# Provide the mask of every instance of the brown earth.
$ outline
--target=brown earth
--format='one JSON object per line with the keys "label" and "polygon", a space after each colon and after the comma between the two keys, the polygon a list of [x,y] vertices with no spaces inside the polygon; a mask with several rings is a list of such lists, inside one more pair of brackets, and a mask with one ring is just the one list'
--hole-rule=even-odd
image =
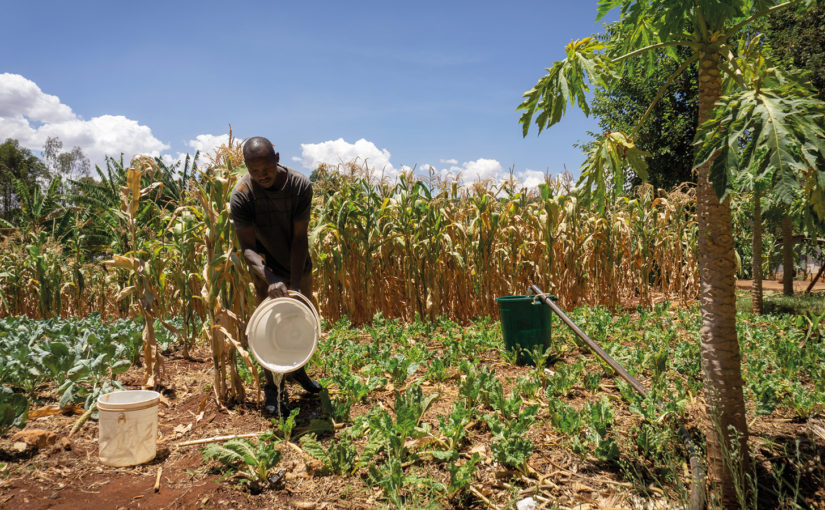
{"label": "brown earth", "polygon": [[[781,279],[767,279],[762,281],[763,290],[765,291],[782,292],[784,287]],[[793,284],[794,292],[804,292],[808,287],[810,283],[810,280],[794,280]],[[736,288],[744,290],[752,290],[753,280],[736,280]],[[813,287],[812,292],[818,292],[825,291],[825,278],[821,277]]]}
{"label": "brown earth", "polygon": [[[219,409],[213,396],[204,386],[211,380],[211,363],[205,350],[196,353],[197,362],[177,358],[166,361],[165,369],[170,381],[159,411],[158,457],[142,466],[115,468],[101,465],[97,455],[97,423],[89,420],[67,447],[58,440],[53,448],[18,452],[10,439],[0,440],[0,509],[88,509],[92,510],[225,508],[366,509],[386,506],[379,489],[369,487],[359,478],[321,474],[294,448],[282,447],[283,458],[276,468],[287,470],[282,485],[256,495],[223,477],[216,462],[204,463],[199,446],[180,446],[187,440],[264,431],[274,428],[256,407],[253,394],[246,405],[228,409]],[[565,439],[555,434],[551,426],[530,428],[529,436],[536,447],[529,466],[542,475],[543,492],[552,491],[558,505],[582,508],[629,507],[634,492],[632,485],[621,480],[621,475],[590,456],[583,458],[564,447]],[[467,429],[472,450],[484,459],[478,467],[475,486],[482,495],[503,506],[516,486],[527,489],[526,483],[517,481],[522,475],[504,470],[492,461],[490,433],[482,422],[475,422]],[[440,396],[422,419],[437,427],[437,415],[449,414],[458,395],[456,376],[435,385],[423,381],[424,393],[438,392]],[[25,430],[44,429],[65,439],[78,415],[52,414],[28,420]],[[505,391],[511,391],[516,378],[527,374],[530,368],[511,366],[493,351],[480,360],[495,370],[503,382]],[[391,384],[370,394],[370,404],[356,404],[352,410],[353,416],[368,412],[373,404],[392,409],[394,390]],[[299,419],[317,415],[318,398],[299,393],[290,400],[302,407]],[[445,484],[448,480],[443,468],[423,459],[418,470]],[[567,401],[579,409],[588,398],[583,388],[574,389]],[[127,388],[138,389],[139,373],[134,367],[121,378]],[[602,388],[615,400],[621,399],[611,379],[604,379]],[[457,508],[486,508],[479,497],[458,503]],[[616,419],[618,426],[636,418],[617,406]],[[152,490],[160,468],[161,481],[158,493]],[[407,380],[423,377],[426,366]],[[544,408],[538,419],[549,419]],[[570,351],[571,361],[580,355]]]}
{"label": "brown earth", "polygon": [[[28,420],[25,430],[42,429],[60,437],[50,448],[17,450],[10,439],[0,440],[0,508],[33,510],[50,509],[74,509],[109,510],[129,509],[296,508],[361,509],[385,506],[380,489],[369,487],[357,476],[344,477],[318,473],[313,462],[305,460],[298,448],[280,446],[284,456],[276,468],[287,471],[282,483],[275,488],[255,495],[226,477],[215,462],[204,463],[198,446],[181,446],[184,441],[224,435],[263,432],[273,427],[259,412],[251,395],[246,404],[229,409],[220,409],[206,386],[211,380],[211,361],[205,348],[195,353],[197,360],[189,361],[174,356],[165,363],[168,384],[159,413],[158,457],[145,465],[117,469],[99,464],[97,453],[97,423],[89,420],[79,433],[65,441],[78,415],[48,414]],[[664,508],[663,492],[656,487],[646,489],[627,482],[615,466],[599,461],[587,453],[580,455],[570,452],[568,439],[556,433],[548,422],[547,405],[541,405],[537,425],[531,428],[528,436],[536,446],[528,464],[533,471],[530,478],[501,468],[492,460],[489,431],[481,421],[467,426],[470,451],[480,453],[483,459],[476,472],[474,486],[490,505],[477,496],[460,502],[442,502],[446,507],[467,508],[505,507],[520,488],[524,498],[531,490],[563,508]],[[825,425],[821,420],[798,423],[775,414],[761,417],[751,425],[752,441],[763,446],[765,456],[778,454],[775,438],[813,437],[811,457],[825,451],[825,436],[818,439],[806,427]],[[438,415],[448,414],[457,396],[457,375],[453,370],[451,378],[438,384],[422,384],[425,393],[439,392],[440,397],[422,419],[436,427]],[[484,354],[479,361],[494,369],[509,392],[516,378],[527,375],[532,368],[508,365],[495,350]],[[353,406],[352,415],[366,413],[373,404],[392,409],[394,390],[391,386],[371,393],[369,403]],[[444,468],[423,457],[408,469],[448,483]],[[625,406],[615,405],[615,430],[629,430],[640,419]],[[298,419],[317,416],[318,398],[300,393],[291,399],[302,408]],[[578,383],[564,401],[579,409],[593,396]],[[701,418],[702,402],[698,396],[689,406],[687,429],[695,432]],[[603,377],[598,391],[616,403],[622,399],[610,376]],[[126,387],[136,388],[141,375],[135,367],[121,378]],[[573,362],[585,353],[571,348],[560,362]],[[808,488],[807,494],[816,493],[815,501],[825,501],[825,489]],[[600,371],[599,363],[587,361],[587,371]],[[40,395],[46,400],[57,400],[53,389]],[[408,380],[423,377],[424,366]],[[160,470],[159,492],[152,490]],[[824,468],[812,466],[817,475]],[[647,491],[646,500],[636,496]]]}

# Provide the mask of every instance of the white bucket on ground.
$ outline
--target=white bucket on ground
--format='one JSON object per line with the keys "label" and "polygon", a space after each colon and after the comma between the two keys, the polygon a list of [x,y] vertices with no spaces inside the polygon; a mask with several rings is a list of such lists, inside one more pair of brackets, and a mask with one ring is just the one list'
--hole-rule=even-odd
{"label": "white bucket on ground", "polygon": [[290,292],[290,297],[268,298],[261,303],[253,313],[247,325],[246,331],[250,351],[259,363],[268,370],[276,374],[285,374],[299,369],[309,361],[315,351],[321,332],[320,320],[316,309],[306,297],[297,292]]}
{"label": "white bucket on ground", "polygon": [[158,405],[160,394],[154,391],[142,390],[129,390],[109,393],[99,397],[97,405],[99,413],[99,458],[103,464],[120,467],[141,464],[152,460],[156,454],[158,419]]}

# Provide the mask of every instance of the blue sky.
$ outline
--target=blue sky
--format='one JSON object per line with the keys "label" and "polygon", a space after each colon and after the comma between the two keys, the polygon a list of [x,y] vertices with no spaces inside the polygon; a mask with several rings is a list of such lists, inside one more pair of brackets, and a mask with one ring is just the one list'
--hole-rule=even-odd
{"label": "blue sky", "polygon": [[39,151],[46,136],[60,136],[68,146],[79,145],[96,161],[104,154],[147,152],[175,157],[196,148],[211,149],[231,122],[236,136],[266,135],[276,144],[285,163],[307,173],[318,162],[361,155],[373,164],[398,169],[410,165],[459,170],[482,177],[500,175],[513,165],[516,172],[577,170],[584,156],[573,145],[597,125],[572,107],[561,124],[538,136],[533,132],[522,138],[516,110],[521,94],[532,86],[570,41],[602,30],[595,21],[596,1],[567,2],[549,0],[502,2],[130,2],[11,2],[4,6],[5,27],[0,36],[0,138],[15,137]]}

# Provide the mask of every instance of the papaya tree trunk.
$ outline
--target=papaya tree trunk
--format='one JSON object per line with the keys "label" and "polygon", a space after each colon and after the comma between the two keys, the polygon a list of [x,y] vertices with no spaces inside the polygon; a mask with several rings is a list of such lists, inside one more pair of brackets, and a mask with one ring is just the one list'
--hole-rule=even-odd
{"label": "papaya tree trunk", "polygon": [[752,252],[752,310],[754,314],[761,315],[763,312],[762,259],[762,237],[761,204],[761,194],[756,190],[754,190],[753,197],[753,229]]}
{"label": "papaya tree trunk", "polygon": [[793,296],[794,293],[793,288],[794,264],[793,251],[794,244],[793,237],[792,220],[789,214],[784,214],[782,218],[783,255],[783,293],[787,296]]}
{"label": "papaya tree trunk", "polygon": [[[707,450],[710,477],[713,488],[719,491],[720,501],[725,508],[737,508],[743,485],[736,473],[747,473],[749,464],[747,449],[748,434],[745,413],[740,353],[736,329],[735,310],[735,278],[736,266],[729,198],[720,203],[709,179],[710,161],[697,168],[698,258],[700,275],[701,329],[701,350],[705,381],[705,391],[708,419],[706,426]],[[712,114],[714,104],[721,95],[721,79],[718,56],[712,50],[700,54],[698,77],[699,108],[698,122],[703,124]]]}

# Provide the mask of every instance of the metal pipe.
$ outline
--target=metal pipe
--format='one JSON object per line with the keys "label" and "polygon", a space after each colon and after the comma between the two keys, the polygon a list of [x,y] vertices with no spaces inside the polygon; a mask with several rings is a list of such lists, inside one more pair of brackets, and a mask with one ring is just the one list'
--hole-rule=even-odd
{"label": "metal pipe", "polygon": [[536,294],[538,299],[540,299],[556,313],[561,319],[580,339],[586,343],[589,348],[603,360],[623,379],[627,382],[639,393],[643,396],[647,396],[648,390],[636,379],[611,357],[594,341],[585,333],[550,299],[535,285],[531,285],[530,290]]}
{"label": "metal pipe", "polygon": [[[638,393],[644,397],[648,396],[649,390],[617,362],[583,331],[542,291],[533,283],[529,289],[563,321],[591,350],[611,367],[618,375],[632,386]],[[691,510],[699,510],[705,507],[706,500],[705,487],[705,473],[700,453],[691,436],[681,423],[678,423],[678,430],[689,456],[692,478],[691,484],[690,505]],[[660,411],[663,407],[661,402],[657,400],[656,405]]]}

